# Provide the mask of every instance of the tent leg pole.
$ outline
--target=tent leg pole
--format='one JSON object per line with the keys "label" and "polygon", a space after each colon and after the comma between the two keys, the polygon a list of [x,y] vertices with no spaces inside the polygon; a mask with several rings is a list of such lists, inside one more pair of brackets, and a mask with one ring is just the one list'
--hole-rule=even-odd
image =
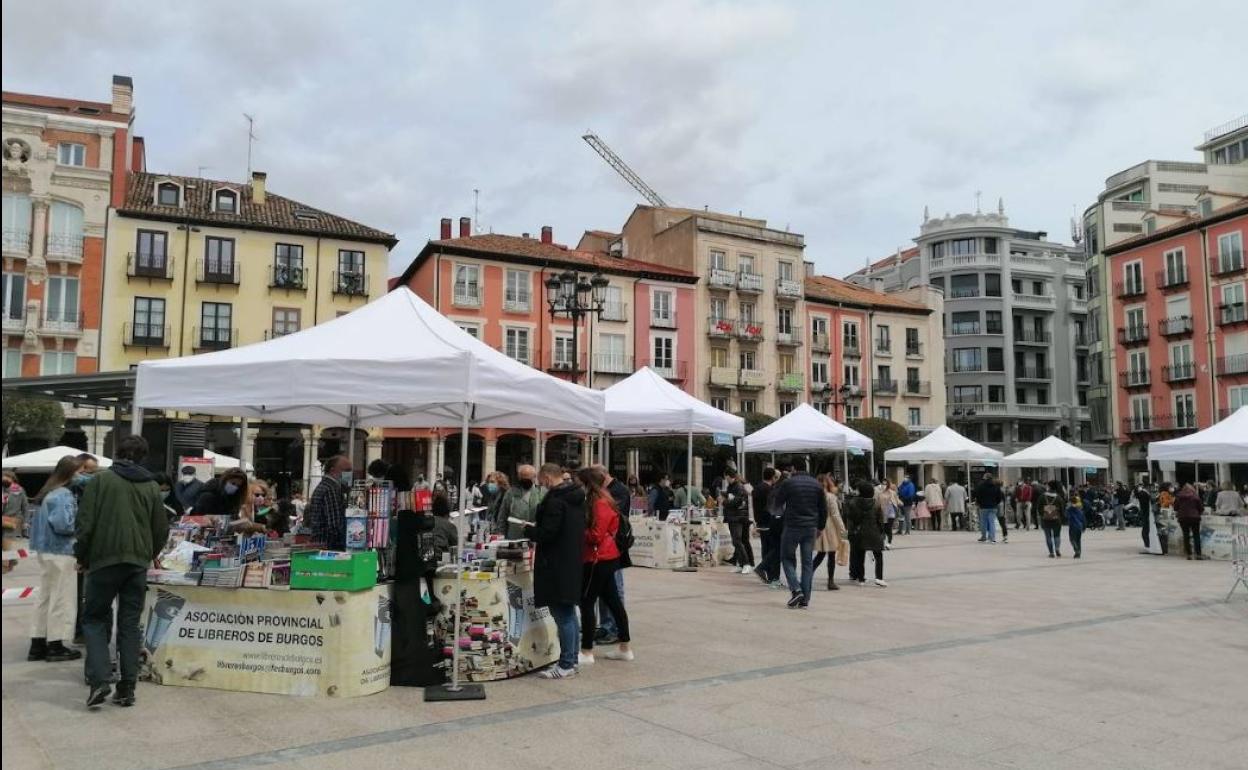
{"label": "tent leg pole", "polygon": [[356,433],[358,421],[358,408],[352,405],[349,409],[348,432],[348,456],[353,470],[355,468],[356,446]]}
{"label": "tent leg pole", "polygon": [[688,434],[687,443],[687,460],[686,477],[685,482],[687,486],[692,487],[694,478],[693,469],[693,434],[691,429]]}
{"label": "tent leg pole", "polygon": [[848,485],[849,481],[849,454],[847,448],[843,454],[844,464],[844,475],[842,485]]}
{"label": "tent leg pole", "polygon": [[[132,405],[131,424],[131,435],[142,435],[142,431],[144,419],[144,410],[136,405]],[[114,436],[114,455],[116,452],[116,448],[120,440],[118,436]]]}

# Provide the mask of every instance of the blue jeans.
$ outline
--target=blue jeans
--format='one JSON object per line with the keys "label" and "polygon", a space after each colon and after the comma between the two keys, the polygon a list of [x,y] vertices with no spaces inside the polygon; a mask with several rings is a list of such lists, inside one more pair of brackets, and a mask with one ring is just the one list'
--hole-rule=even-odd
{"label": "blue jeans", "polygon": [[911,519],[913,511],[913,503],[903,503],[901,514],[898,525],[898,534],[910,534],[911,530]]}
{"label": "blue jeans", "polygon": [[1043,524],[1046,545],[1051,556],[1060,552],[1060,547],[1061,543],[1060,536],[1061,524],[1058,522],[1053,524],[1047,523]]}
{"label": "blue jeans", "polygon": [[800,546],[801,560],[800,592],[807,600],[811,598],[813,578],[813,547],[817,532],[814,527],[800,528],[786,527],[783,532],[781,544],[782,562],[786,581],[791,591],[799,584],[795,552]]}
{"label": "blue jeans", "polygon": [[[598,613],[599,619],[598,628],[604,632],[613,636],[618,636],[618,628],[615,619],[604,601],[600,599],[598,603]],[[621,569],[617,569],[614,574],[614,578],[618,595],[621,601],[624,602],[624,581],[623,577],[624,571]]]}
{"label": "blue jeans", "polygon": [[991,541],[995,542],[996,538],[996,522],[998,509],[994,507],[990,508],[986,507],[981,507],[979,513],[980,517],[981,535]]}
{"label": "blue jeans", "polygon": [[572,604],[551,604],[549,609],[556,624],[560,649],[558,664],[561,668],[567,669],[575,667],[578,661],[580,627],[577,616],[577,607]]}

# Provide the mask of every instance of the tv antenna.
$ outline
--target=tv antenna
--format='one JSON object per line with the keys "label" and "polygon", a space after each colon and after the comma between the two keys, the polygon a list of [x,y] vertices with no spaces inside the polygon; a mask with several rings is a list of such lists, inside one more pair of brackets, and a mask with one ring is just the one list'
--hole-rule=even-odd
{"label": "tv antenna", "polygon": [[252,173],[252,146],[254,141],[259,139],[254,133],[254,118],[251,114],[242,113],[248,123],[247,165],[247,179],[250,180]]}

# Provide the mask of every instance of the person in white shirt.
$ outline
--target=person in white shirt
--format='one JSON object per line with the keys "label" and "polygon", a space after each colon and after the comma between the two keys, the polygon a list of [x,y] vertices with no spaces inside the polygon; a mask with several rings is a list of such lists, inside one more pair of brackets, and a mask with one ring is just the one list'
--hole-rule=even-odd
{"label": "person in white shirt", "polygon": [[963,528],[963,519],[966,512],[967,490],[955,479],[946,489],[944,493],[945,510],[949,516],[951,530],[958,531]]}
{"label": "person in white shirt", "polygon": [[940,484],[936,481],[932,479],[924,488],[923,493],[925,502],[931,517],[933,531],[941,531],[941,515],[945,507],[944,498]]}

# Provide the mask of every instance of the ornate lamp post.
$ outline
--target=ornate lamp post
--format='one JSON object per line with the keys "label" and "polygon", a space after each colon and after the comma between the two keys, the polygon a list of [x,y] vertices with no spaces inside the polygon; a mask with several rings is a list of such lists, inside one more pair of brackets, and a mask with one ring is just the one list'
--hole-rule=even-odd
{"label": "ornate lamp post", "polygon": [[833,407],[834,416],[838,407],[846,407],[850,402],[850,398],[855,401],[859,400],[863,397],[855,392],[853,388],[846,384],[842,384],[834,393],[840,398],[830,398],[828,403]]}
{"label": "ornate lamp post", "polygon": [[605,307],[606,289],[610,281],[599,271],[587,278],[571,270],[566,270],[558,275],[553,275],[545,281],[550,318],[566,317],[572,320],[571,380],[575,383],[579,377],[579,339],[578,332],[581,321],[586,315],[601,316]]}

